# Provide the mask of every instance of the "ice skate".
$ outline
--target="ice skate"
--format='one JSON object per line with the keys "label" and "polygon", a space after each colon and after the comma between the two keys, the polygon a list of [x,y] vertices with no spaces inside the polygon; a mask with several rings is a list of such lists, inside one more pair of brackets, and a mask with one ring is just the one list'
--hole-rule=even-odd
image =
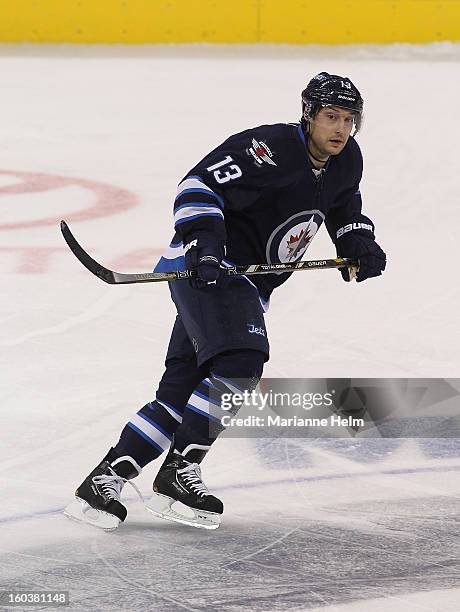
{"label": "ice skate", "polygon": [[[89,524],[107,531],[115,530],[125,519],[127,515],[127,509],[120,501],[121,492],[125,483],[141,473],[141,469],[131,457],[125,456],[111,461],[104,460],[92,471],[75,492],[75,498],[65,507],[64,514],[70,519]],[[140,493],[136,486],[130,483],[136,490],[140,496]]]}
{"label": "ice skate", "polygon": [[[188,461],[181,455],[170,451],[153,484],[153,497],[147,502],[146,507],[149,511],[162,518],[199,528],[216,529],[220,523],[220,517],[223,512],[223,504],[219,499],[211,495],[201,479],[201,470],[199,465]],[[178,501],[188,507],[190,516],[172,507]]]}

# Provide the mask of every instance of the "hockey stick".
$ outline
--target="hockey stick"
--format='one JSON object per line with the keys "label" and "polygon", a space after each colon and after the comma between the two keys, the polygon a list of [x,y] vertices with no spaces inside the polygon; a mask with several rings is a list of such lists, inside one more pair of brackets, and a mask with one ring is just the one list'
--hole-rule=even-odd
{"label": "hockey stick", "polygon": [[[78,260],[92,273],[99,278],[109,284],[129,284],[147,282],[172,281],[189,278],[196,275],[194,270],[188,270],[158,273],[119,273],[106,268],[94,260],[81,246],[76,240],[66,222],[61,220],[61,231],[69,247]],[[231,276],[242,275],[251,275],[272,273],[301,271],[305,270],[350,267],[357,266],[357,261],[347,258],[334,258],[336,259],[301,261],[294,263],[264,264],[257,264],[229,267],[225,269],[227,275]]]}

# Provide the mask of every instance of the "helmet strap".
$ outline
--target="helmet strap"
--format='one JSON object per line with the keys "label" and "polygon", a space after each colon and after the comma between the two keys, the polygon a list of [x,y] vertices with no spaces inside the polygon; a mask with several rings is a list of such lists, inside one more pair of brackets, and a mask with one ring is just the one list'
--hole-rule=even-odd
{"label": "helmet strap", "polygon": [[328,156],[326,160],[322,160],[315,157],[311,151],[309,146],[307,144],[307,149],[309,154],[313,159],[319,163],[324,164],[329,160],[330,156]]}

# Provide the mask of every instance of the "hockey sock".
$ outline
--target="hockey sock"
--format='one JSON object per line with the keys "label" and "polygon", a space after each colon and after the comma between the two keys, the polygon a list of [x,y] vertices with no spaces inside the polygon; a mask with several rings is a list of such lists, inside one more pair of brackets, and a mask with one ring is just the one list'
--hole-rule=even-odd
{"label": "hockey sock", "polygon": [[155,400],[147,404],[133,416],[124,428],[115,449],[120,456],[128,455],[134,458],[139,465],[143,467],[158,457],[165,450],[170,448],[174,433],[182,421],[182,414],[188,399],[198,383],[206,374],[207,370],[197,367],[196,360],[187,356],[183,358],[175,357],[166,360],[166,369],[159,384]]}
{"label": "hockey sock", "polygon": [[253,350],[230,351],[217,356],[212,360],[210,376],[202,380],[190,396],[184,414],[182,424],[177,428],[174,438],[174,450],[185,456],[192,451],[201,451],[197,454],[202,458],[211,445],[225,428],[221,423],[222,416],[236,413],[238,408],[233,406],[231,410],[226,410],[222,408],[224,394],[242,393],[246,391],[251,391],[255,388],[262,373],[265,356],[262,352]]}
{"label": "hockey sock", "polygon": [[166,450],[170,448],[175,430],[183,420],[179,410],[157,399],[146,405],[133,415],[122,431],[119,441],[114,448],[114,452],[119,456],[127,455],[132,457],[142,468],[162,454]]}

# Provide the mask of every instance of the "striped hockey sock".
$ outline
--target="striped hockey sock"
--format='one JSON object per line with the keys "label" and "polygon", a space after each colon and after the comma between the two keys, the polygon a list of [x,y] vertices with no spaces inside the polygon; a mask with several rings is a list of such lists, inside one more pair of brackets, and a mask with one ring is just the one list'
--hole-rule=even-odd
{"label": "striped hockey sock", "polygon": [[120,456],[127,455],[133,457],[139,465],[143,467],[161,455],[166,450],[170,448],[175,431],[182,422],[182,416],[179,410],[161,400],[157,399],[146,405],[133,415],[122,431],[119,441],[113,450]]}

